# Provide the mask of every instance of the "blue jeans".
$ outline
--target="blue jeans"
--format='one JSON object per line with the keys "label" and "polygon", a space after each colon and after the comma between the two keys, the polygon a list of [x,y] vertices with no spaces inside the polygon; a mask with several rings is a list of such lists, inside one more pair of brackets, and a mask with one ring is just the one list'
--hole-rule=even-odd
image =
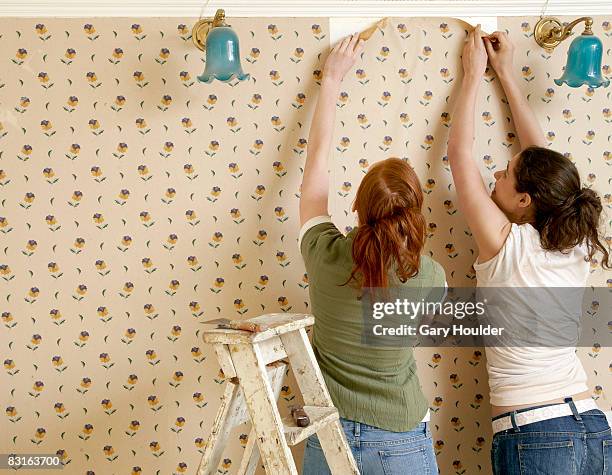
{"label": "blue jeans", "polygon": [[[574,415],[564,416],[528,424],[496,433],[493,438],[491,457],[494,475],[612,475],[612,441],[611,430],[604,413],[599,410],[589,410],[578,415],[579,419]],[[507,413],[498,417],[511,414]]]}
{"label": "blue jeans", "polygon": [[[416,475],[439,475],[429,427],[429,423],[419,423],[414,430],[406,432],[392,432],[365,424],[340,418],[340,421],[360,472],[363,475],[396,475],[409,473]],[[331,474],[317,436],[314,434],[308,438],[304,455],[303,468],[303,475],[327,475]]]}

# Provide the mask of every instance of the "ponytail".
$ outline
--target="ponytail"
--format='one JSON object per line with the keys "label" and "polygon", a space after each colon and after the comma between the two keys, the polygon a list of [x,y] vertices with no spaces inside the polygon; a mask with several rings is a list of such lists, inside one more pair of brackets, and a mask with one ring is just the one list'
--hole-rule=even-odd
{"label": "ponytail", "polygon": [[397,275],[402,281],[414,277],[419,273],[420,255],[425,239],[425,220],[420,210],[404,209],[396,213],[365,224],[359,227],[353,241],[352,252],[354,267],[348,280],[345,284],[356,277],[357,273],[361,274],[361,286],[371,288],[384,288],[388,286],[388,269],[395,263]]}
{"label": "ponytail", "polygon": [[581,188],[579,174],[574,164],[568,159],[557,152],[539,147],[529,147],[522,152],[515,169],[517,184],[516,188],[518,192],[526,192],[531,196],[535,212],[535,228],[539,231],[541,244],[544,249],[554,251],[567,252],[578,245],[586,244],[589,258],[591,261],[597,252],[603,255],[601,265],[605,268],[612,269],[609,252],[600,240],[598,232],[603,208],[599,197],[596,192],[589,188]]}
{"label": "ponytail", "polygon": [[352,247],[353,268],[347,281],[340,285],[345,285],[352,281],[356,288],[387,288],[389,284],[388,274],[391,267],[402,281],[417,276],[419,269],[421,252],[425,242],[426,228],[425,219],[421,211],[423,197],[420,184],[414,171],[403,159],[391,158],[375,164],[362,181],[357,192],[355,208],[358,213],[360,224],[354,237]]}

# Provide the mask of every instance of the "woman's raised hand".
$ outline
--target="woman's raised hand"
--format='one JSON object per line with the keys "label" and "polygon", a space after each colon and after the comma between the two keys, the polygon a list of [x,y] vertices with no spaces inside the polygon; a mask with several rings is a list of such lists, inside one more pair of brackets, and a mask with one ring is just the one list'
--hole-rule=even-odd
{"label": "woman's raised hand", "polygon": [[482,34],[480,29],[480,25],[477,25],[468,35],[463,51],[462,58],[462,62],[464,70],[464,76],[469,79],[473,80],[480,79],[484,74],[487,63],[487,52],[482,38]]}
{"label": "woman's raised hand", "polygon": [[494,68],[498,76],[502,76],[512,73],[514,46],[506,32],[497,31],[486,37],[484,37],[484,42],[485,46],[491,66]]}
{"label": "woman's raised hand", "polygon": [[323,70],[323,79],[333,80],[340,83],[348,71],[354,64],[358,55],[363,51],[365,42],[363,39],[359,40],[359,32],[346,37],[337,45],[332,49],[326,60]]}

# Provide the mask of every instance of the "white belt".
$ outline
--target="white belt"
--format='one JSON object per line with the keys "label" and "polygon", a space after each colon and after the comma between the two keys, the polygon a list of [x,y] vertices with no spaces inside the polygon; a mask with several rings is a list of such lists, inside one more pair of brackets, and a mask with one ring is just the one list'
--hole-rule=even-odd
{"label": "white belt", "polygon": [[[571,407],[569,403],[562,403],[554,405],[536,408],[520,412],[515,413],[515,421],[517,426],[521,426],[550,419],[571,415],[573,414]],[[573,401],[579,414],[594,409],[599,409],[594,399],[589,398]],[[492,421],[493,434],[501,431],[509,429],[513,427],[512,423],[511,416],[506,416]]]}

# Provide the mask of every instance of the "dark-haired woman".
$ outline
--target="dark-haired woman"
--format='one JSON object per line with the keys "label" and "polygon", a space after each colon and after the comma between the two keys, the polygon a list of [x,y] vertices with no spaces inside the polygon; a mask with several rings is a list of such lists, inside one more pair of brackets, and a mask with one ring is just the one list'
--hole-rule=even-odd
{"label": "dark-haired woman", "polygon": [[[357,212],[359,225],[344,236],[333,223],[328,213],[328,156],[334,128],[335,109],[341,81],[363,48],[356,34],[346,38],[332,50],[325,63],[322,82],[308,140],[308,151],[301,189],[299,245],[308,275],[311,311],[315,317],[312,345],[331,397],[340,414],[342,426],[362,475],[411,473],[437,475],[438,471],[428,422],[428,405],[419,385],[412,348],[372,346],[362,343],[363,311],[360,299],[360,289],[400,286],[428,289],[445,285],[444,271],[438,263],[421,254],[425,238],[425,222],[421,211],[423,196],[418,178],[408,163],[396,158],[387,159],[372,166],[359,186],[353,210]],[[305,451],[303,473],[307,475],[324,475],[330,473],[318,439],[315,434],[308,439]]]}
{"label": "dark-haired woman", "polygon": [[[559,153],[546,149],[542,130],[528,104],[521,95],[513,76],[513,46],[506,33],[498,32],[483,38],[479,26],[469,34],[463,52],[464,75],[462,89],[455,105],[448,145],[448,156],[461,209],[477,243],[479,255],[474,266],[479,287],[545,287],[549,296],[552,287],[586,287],[590,259],[598,252],[602,254],[602,266],[610,268],[610,258],[598,235],[602,204],[594,190],[582,187],[578,171],[571,161]],[[612,474],[612,439],[608,422],[587,391],[587,377],[573,347],[543,346],[494,346],[486,348],[493,421],[492,467],[495,474],[521,475],[540,474]],[[488,59],[495,70],[508,99],[522,150],[510,160],[506,169],[495,173],[495,187],[490,197],[472,156],[475,103]],[[507,307],[507,320],[519,325],[515,317],[522,314],[537,320],[541,315],[528,314],[530,307],[517,300]],[[552,316],[551,326],[565,317],[562,306],[558,313]],[[556,299],[564,297],[557,291]]]}

